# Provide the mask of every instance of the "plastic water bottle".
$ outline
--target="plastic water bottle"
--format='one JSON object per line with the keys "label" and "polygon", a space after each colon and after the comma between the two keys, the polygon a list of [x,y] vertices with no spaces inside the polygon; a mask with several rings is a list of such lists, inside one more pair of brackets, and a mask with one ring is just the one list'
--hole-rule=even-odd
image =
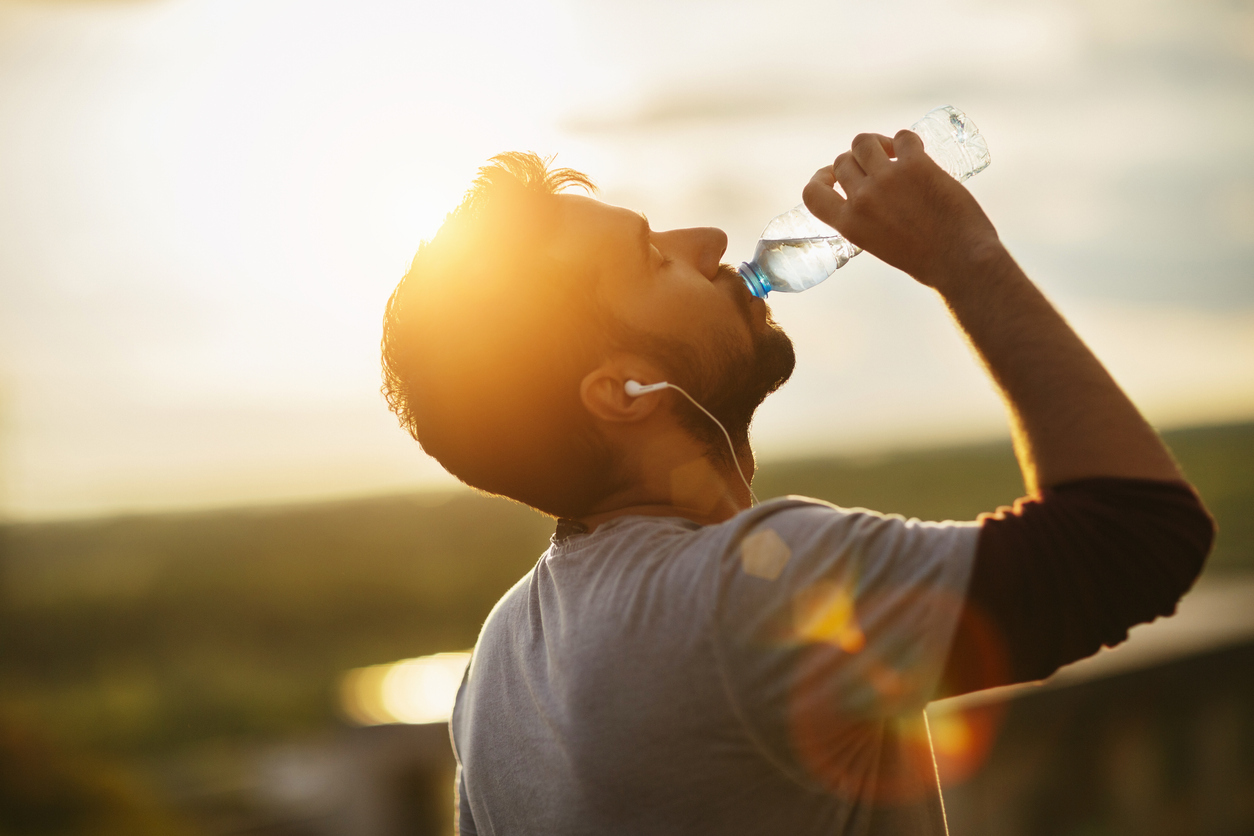
{"label": "plastic water bottle", "polygon": [[[765,298],[770,291],[801,292],[821,283],[863,250],[842,237],[838,231],[816,218],[803,204],[773,219],[763,231],[751,262],[742,263],[738,271],[754,297]],[[952,106],[942,106],[931,111],[911,128],[921,137],[926,152],[948,173],[960,181],[965,181],[986,168],[991,163],[987,146],[974,123],[960,110]]]}

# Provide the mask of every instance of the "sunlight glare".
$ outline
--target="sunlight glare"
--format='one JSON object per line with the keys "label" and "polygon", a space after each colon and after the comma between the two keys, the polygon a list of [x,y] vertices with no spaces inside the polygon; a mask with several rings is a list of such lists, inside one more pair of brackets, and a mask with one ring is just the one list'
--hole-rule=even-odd
{"label": "sunlight glare", "polygon": [[356,669],[347,673],[341,683],[341,706],[348,717],[358,725],[375,725],[391,723],[418,724],[447,722],[451,717],[456,695],[470,658],[469,652],[438,654]]}

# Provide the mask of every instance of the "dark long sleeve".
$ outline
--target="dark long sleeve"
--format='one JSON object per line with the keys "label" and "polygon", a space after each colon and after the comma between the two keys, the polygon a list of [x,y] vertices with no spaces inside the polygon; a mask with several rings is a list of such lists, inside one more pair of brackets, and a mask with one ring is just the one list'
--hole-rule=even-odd
{"label": "dark long sleeve", "polygon": [[1131,626],[1175,613],[1176,604],[1198,576],[1214,540],[1214,523],[1194,491],[1186,483],[1099,477],[1063,484],[980,518],[981,531],[964,609],[947,663],[940,696],[949,696],[994,686],[1043,679],[1066,664],[1122,642]]}

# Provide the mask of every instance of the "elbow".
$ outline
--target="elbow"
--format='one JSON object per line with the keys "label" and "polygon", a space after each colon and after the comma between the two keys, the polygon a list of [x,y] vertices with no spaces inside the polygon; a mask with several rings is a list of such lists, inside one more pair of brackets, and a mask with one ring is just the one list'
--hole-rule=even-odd
{"label": "elbow", "polygon": [[1217,523],[1194,491],[1191,503],[1182,504],[1177,519],[1163,533],[1164,562],[1172,570],[1168,573],[1172,582],[1174,598],[1169,614],[1174,614],[1176,602],[1191,589],[1203,570],[1212,551],[1217,533]]}
{"label": "elbow", "polygon": [[[1162,502],[1150,513],[1144,514],[1134,535],[1128,532],[1128,557],[1138,550],[1141,558],[1126,563],[1128,570],[1138,566],[1139,581],[1128,577],[1130,595],[1124,612],[1125,628],[1175,614],[1179,601],[1192,588],[1205,567],[1216,537],[1215,521],[1191,487],[1187,492],[1180,490],[1171,502]],[[1102,641],[1107,646],[1113,646],[1127,636],[1125,631],[1117,641]]]}

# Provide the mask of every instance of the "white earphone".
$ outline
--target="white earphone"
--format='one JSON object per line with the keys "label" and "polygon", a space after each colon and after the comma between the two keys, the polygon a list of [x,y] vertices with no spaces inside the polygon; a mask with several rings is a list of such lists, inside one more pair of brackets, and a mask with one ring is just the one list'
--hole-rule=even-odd
{"label": "white earphone", "polygon": [[745,476],[738,459],[734,445],[727,430],[718,419],[683,389],[678,386],[664,381],[646,385],[634,380],[626,380],[624,388],[627,395],[634,398],[649,393],[669,388],[680,393],[718,426],[728,443],[737,472],[749,493],[752,503],[756,505],[758,501],[748,480]]}
{"label": "white earphone", "polygon": [[658,391],[669,387],[671,385],[666,382],[644,385],[634,380],[628,380],[625,384],[625,393],[632,397],[638,397],[649,392]]}

